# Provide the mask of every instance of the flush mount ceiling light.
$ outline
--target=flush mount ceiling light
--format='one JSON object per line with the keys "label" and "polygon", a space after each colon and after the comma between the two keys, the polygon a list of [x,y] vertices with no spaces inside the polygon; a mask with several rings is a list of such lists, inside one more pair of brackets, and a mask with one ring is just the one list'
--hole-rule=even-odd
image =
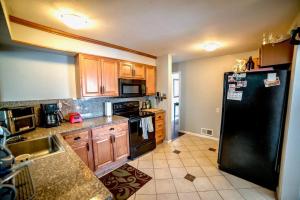
{"label": "flush mount ceiling light", "polygon": [[201,50],[202,49],[209,52],[213,51],[221,47],[221,44],[217,42],[206,42],[200,45]]}
{"label": "flush mount ceiling light", "polygon": [[69,27],[73,29],[79,29],[86,28],[88,25],[88,19],[86,17],[71,13],[64,13],[60,15],[60,18],[63,23]]}

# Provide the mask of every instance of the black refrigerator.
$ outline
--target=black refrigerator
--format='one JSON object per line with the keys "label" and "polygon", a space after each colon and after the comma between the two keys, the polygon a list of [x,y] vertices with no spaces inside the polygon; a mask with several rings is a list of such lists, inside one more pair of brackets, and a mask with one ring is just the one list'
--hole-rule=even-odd
{"label": "black refrigerator", "polygon": [[279,167],[285,120],[286,107],[287,103],[290,74],[289,70],[270,70],[268,71],[262,71],[243,73],[224,73],[224,79],[223,102],[219,149],[218,160],[219,168],[222,170],[272,190],[275,190],[278,184]]}

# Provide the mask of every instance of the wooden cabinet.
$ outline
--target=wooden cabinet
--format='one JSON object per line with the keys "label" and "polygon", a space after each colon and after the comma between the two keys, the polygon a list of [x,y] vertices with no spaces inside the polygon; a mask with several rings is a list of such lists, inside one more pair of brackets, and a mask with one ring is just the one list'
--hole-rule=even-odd
{"label": "wooden cabinet", "polygon": [[80,91],[81,95],[81,96],[86,97],[101,96],[101,68],[99,62],[99,58],[95,56],[79,54],[78,56],[76,70],[77,80],[75,81],[78,81],[79,85],[78,91]]}
{"label": "wooden cabinet", "polygon": [[118,96],[118,61],[114,59],[103,58],[101,57],[89,55],[82,54],[78,54],[76,60],[76,78],[77,90],[78,96],[83,97],[109,96]]}
{"label": "wooden cabinet", "polygon": [[261,67],[268,66],[284,64],[288,64],[292,62],[293,52],[293,45],[290,44],[288,39],[285,41],[279,43],[263,45],[260,49],[260,53]]}
{"label": "wooden cabinet", "polygon": [[103,58],[102,60],[101,58],[101,70],[102,74],[101,79],[102,77],[102,96],[118,96],[118,63],[116,60],[112,59]]}
{"label": "wooden cabinet", "polygon": [[146,66],[146,94],[149,95],[155,95],[156,91],[156,68],[153,66]]}
{"label": "wooden cabinet", "polygon": [[119,159],[127,158],[129,155],[129,140],[128,131],[120,131],[122,132],[117,132],[114,136],[114,152],[115,160],[121,160]]}
{"label": "wooden cabinet", "polygon": [[141,64],[124,61],[120,61],[119,70],[119,76],[120,78],[131,79],[145,79],[145,65]]}
{"label": "wooden cabinet", "polygon": [[119,77],[122,78],[132,78],[133,70],[133,63],[124,61],[121,61],[119,67]]}
{"label": "wooden cabinet", "polygon": [[129,143],[128,126],[128,122],[115,125],[110,125],[102,127],[92,129],[92,136],[94,156],[95,162],[95,166],[96,170],[100,170],[104,169],[111,164],[122,159],[127,159],[129,155]]}
{"label": "wooden cabinet", "polygon": [[159,144],[157,143],[162,143],[165,138],[165,114],[162,110],[161,112],[156,112],[155,115],[155,131],[156,143]]}
{"label": "wooden cabinet", "polygon": [[64,136],[64,138],[66,141],[72,148],[75,152],[88,167],[93,171],[94,169],[93,154],[90,141],[89,140],[89,134],[90,134],[88,130],[84,130],[86,131],[74,132]]}
{"label": "wooden cabinet", "polygon": [[96,170],[104,166],[113,162],[114,162],[114,156],[112,140],[112,135],[110,134],[101,134],[99,137],[95,138],[93,138],[93,150],[94,154],[95,166]]}

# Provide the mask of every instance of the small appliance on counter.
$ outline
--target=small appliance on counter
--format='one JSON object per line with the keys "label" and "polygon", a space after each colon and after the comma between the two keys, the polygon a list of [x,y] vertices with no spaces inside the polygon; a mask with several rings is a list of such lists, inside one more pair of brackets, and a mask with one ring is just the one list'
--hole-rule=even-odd
{"label": "small appliance on counter", "polygon": [[0,126],[6,127],[12,134],[20,134],[25,132],[31,130],[35,129],[36,125],[36,121],[35,117],[34,108],[32,107],[15,107],[13,108],[5,108],[0,110]]}
{"label": "small appliance on counter", "polygon": [[73,124],[74,123],[79,123],[83,121],[82,117],[81,117],[80,113],[76,112],[72,113],[69,113],[69,122]]}
{"label": "small appliance on counter", "polygon": [[61,121],[63,120],[63,118],[62,114],[59,109],[57,104],[41,104],[41,126],[46,128],[59,126]]}
{"label": "small appliance on counter", "polygon": [[104,105],[104,115],[108,117],[111,117],[112,115],[112,103],[110,102],[105,102]]}

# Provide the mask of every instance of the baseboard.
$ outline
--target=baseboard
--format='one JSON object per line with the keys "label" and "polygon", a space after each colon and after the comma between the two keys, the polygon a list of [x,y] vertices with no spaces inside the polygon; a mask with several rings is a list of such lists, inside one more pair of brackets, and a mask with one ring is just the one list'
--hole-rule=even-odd
{"label": "baseboard", "polygon": [[198,133],[190,132],[188,131],[180,130],[178,131],[186,134],[194,135],[194,136],[206,138],[214,140],[219,141],[219,138],[212,137]]}

